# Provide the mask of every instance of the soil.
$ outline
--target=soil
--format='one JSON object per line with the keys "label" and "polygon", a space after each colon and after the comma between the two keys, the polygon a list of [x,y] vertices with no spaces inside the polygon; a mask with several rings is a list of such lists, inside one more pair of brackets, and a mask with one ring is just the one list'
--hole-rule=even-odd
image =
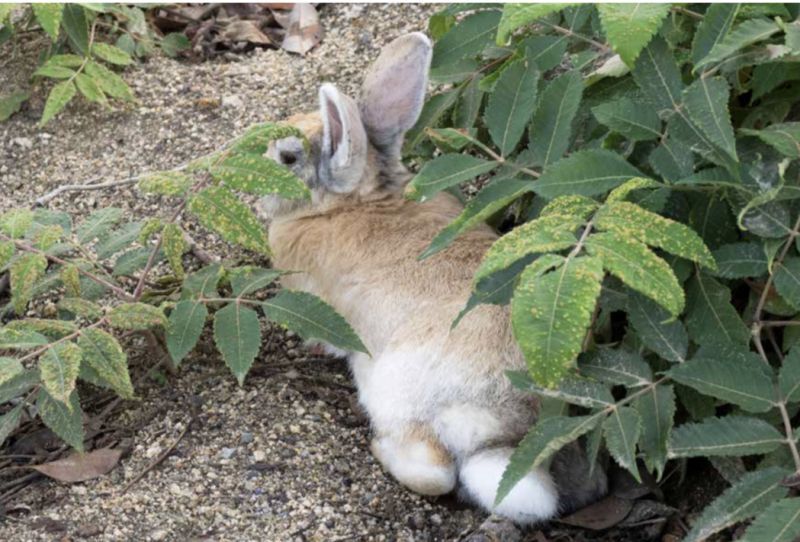
{"label": "soil", "polygon": [[[105,439],[128,450],[118,466],[102,478],[69,486],[41,478],[21,490],[0,512],[0,540],[235,541],[456,540],[472,535],[472,540],[678,540],[669,533],[681,529],[661,518],[599,534],[558,525],[521,532],[508,525],[478,530],[487,517],[450,496],[431,500],[406,491],[385,474],[368,450],[369,429],[366,420],[352,407],[354,390],[343,360],[316,357],[294,335],[266,327],[263,351],[242,388],[238,386],[209,341],[202,344],[173,375],[147,374],[152,354],[141,340],[129,343],[137,400],[123,403],[107,423],[110,433]],[[105,110],[78,99],[44,129],[37,126],[46,94],[39,88],[24,110],[0,126],[0,212],[15,206],[29,206],[34,199],[63,184],[108,181],[175,166],[220,147],[250,125],[315,107],[318,85],[326,80],[355,95],[366,67],[386,42],[408,31],[424,30],[435,5],[358,5],[321,7],[324,41],[304,58],[278,50],[259,50],[197,64],[156,56],[125,71],[137,98],[136,104]],[[69,211],[78,220],[96,208],[112,205],[123,208],[129,218],[146,218],[170,213],[171,200],[140,196],[131,185],[114,189],[64,194],[48,203],[49,208]],[[0,62],[0,90],[26,86],[43,43],[31,35],[14,54]],[[199,226],[191,226],[191,234],[205,250],[248,262],[250,255],[233,251]],[[99,394],[89,401],[100,406],[108,399]]]}

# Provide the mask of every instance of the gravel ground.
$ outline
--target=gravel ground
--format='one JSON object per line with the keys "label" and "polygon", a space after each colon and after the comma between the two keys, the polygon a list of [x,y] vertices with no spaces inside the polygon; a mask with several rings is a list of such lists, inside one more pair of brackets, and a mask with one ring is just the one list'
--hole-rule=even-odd
{"label": "gravel ground", "polygon": [[[130,452],[109,475],[99,480],[68,486],[42,480],[21,492],[4,522],[0,522],[0,540],[18,541],[37,540],[444,540],[457,538],[477,527],[484,518],[450,497],[432,500],[407,492],[386,476],[368,451],[368,424],[350,407],[354,390],[342,361],[313,359],[296,339],[273,330],[246,386],[239,388],[209,344],[183,363],[179,375],[160,385],[149,379],[136,391],[141,400],[131,404],[112,422],[131,434]],[[148,171],[170,168],[213,150],[254,123],[279,119],[290,113],[315,107],[318,84],[329,80],[355,95],[365,68],[385,43],[405,32],[423,29],[435,6],[401,5],[328,5],[320,11],[326,35],[320,46],[304,58],[271,49],[194,65],[157,57],[126,71],[139,103],[106,111],[77,100],[43,130],[36,127],[45,97],[40,91],[25,110],[0,126],[0,211],[16,205],[28,206],[35,198],[63,184],[118,179]],[[134,218],[167,213],[169,201],[139,197],[131,187],[112,190],[68,194],[51,201],[50,208],[67,210],[79,217],[100,206],[120,206]],[[35,53],[42,44],[29,43],[0,69],[0,90],[24,86],[35,64]],[[120,490],[174,443],[191,418],[192,426],[167,459],[120,495]],[[194,239],[211,251],[223,247],[198,228]],[[131,365],[144,364],[141,356],[132,355]]]}

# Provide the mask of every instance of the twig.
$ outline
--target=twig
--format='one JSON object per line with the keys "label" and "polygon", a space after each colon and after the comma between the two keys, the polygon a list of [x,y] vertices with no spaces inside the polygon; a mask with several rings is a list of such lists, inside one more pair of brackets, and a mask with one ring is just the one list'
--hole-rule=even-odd
{"label": "twig", "polygon": [[570,29],[559,26],[548,22],[544,20],[540,20],[539,22],[551,28],[557,32],[563,35],[576,38],[590,44],[604,52],[612,52],[611,48],[607,45],[587,37],[580,34],[576,33]]}
{"label": "twig", "polygon": [[672,11],[679,13],[684,14],[697,20],[703,20],[705,16],[701,14],[680,6],[673,6]]}
{"label": "twig", "polygon": [[95,181],[100,179],[95,179],[86,184],[80,185],[75,184],[69,185],[63,185],[40,197],[35,200],[36,206],[43,206],[51,200],[65,192],[74,191],[88,191],[109,188],[126,185],[134,183],[149,173],[146,173],[125,179],[103,183],[96,183]]}
{"label": "twig", "polygon": [[[138,282],[135,288],[133,296],[134,300],[138,301],[141,297],[144,289],[146,278],[154,266],[157,255],[161,247],[163,239],[163,233],[162,233],[151,251],[144,269],[141,274]],[[183,211],[186,205],[186,199],[184,199],[173,214],[168,223],[174,223]]]}

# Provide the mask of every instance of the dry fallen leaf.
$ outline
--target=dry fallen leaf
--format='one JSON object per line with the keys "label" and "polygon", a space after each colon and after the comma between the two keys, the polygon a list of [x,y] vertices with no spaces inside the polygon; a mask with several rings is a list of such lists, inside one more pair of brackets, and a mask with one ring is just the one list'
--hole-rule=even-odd
{"label": "dry fallen leaf", "polygon": [[254,22],[247,20],[237,20],[228,24],[220,35],[220,40],[227,42],[246,42],[256,44],[268,45],[272,43],[268,36],[264,34]]}
{"label": "dry fallen leaf", "polygon": [[303,4],[297,3],[293,8],[289,16],[289,21],[286,35],[281,46],[287,51],[304,55],[321,41],[322,37],[322,28],[320,24],[317,12],[314,6],[310,4]]}
{"label": "dry fallen leaf", "polygon": [[117,449],[103,448],[84,454],[75,453],[65,458],[40,465],[33,466],[32,468],[45,475],[56,480],[67,483],[74,483],[89,480],[106,474],[118,464],[122,451]]}
{"label": "dry fallen leaf", "polygon": [[593,530],[603,530],[614,526],[622,521],[630,512],[633,506],[633,501],[610,495],[603,499],[576,512],[566,517],[556,520],[560,523]]}

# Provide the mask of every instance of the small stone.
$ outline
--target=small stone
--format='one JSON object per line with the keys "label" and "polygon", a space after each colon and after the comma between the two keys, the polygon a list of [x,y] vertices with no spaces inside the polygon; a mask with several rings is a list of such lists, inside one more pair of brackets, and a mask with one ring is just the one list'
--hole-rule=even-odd
{"label": "small stone", "polygon": [[431,514],[430,519],[431,523],[438,526],[442,525],[443,521],[442,517],[438,514]]}
{"label": "small stone", "polygon": [[240,437],[240,443],[243,444],[248,444],[253,442],[254,438],[253,434],[249,432],[243,432]]}
{"label": "small stone", "polygon": [[168,533],[166,530],[161,529],[159,530],[153,531],[150,535],[151,540],[155,541],[159,541],[167,539]]}
{"label": "small stone", "polygon": [[33,146],[33,142],[30,138],[24,137],[13,138],[12,143],[27,150],[31,149]]}
{"label": "small stone", "polygon": [[253,457],[256,463],[257,462],[261,462],[265,461],[266,457],[266,455],[263,451],[259,450],[257,450],[253,452]]}
{"label": "small stone", "polygon": [[231,95],[222,97],[221,103],[222,107],[229,108],[235,108],[237,109],[243,107],[244,103],[241,97],[234,95]]}
{"label": "small stone", "polygon": [[237,450],[234,448],[223,447],[220,452],[220,456],[224,459],[231,459]]}

